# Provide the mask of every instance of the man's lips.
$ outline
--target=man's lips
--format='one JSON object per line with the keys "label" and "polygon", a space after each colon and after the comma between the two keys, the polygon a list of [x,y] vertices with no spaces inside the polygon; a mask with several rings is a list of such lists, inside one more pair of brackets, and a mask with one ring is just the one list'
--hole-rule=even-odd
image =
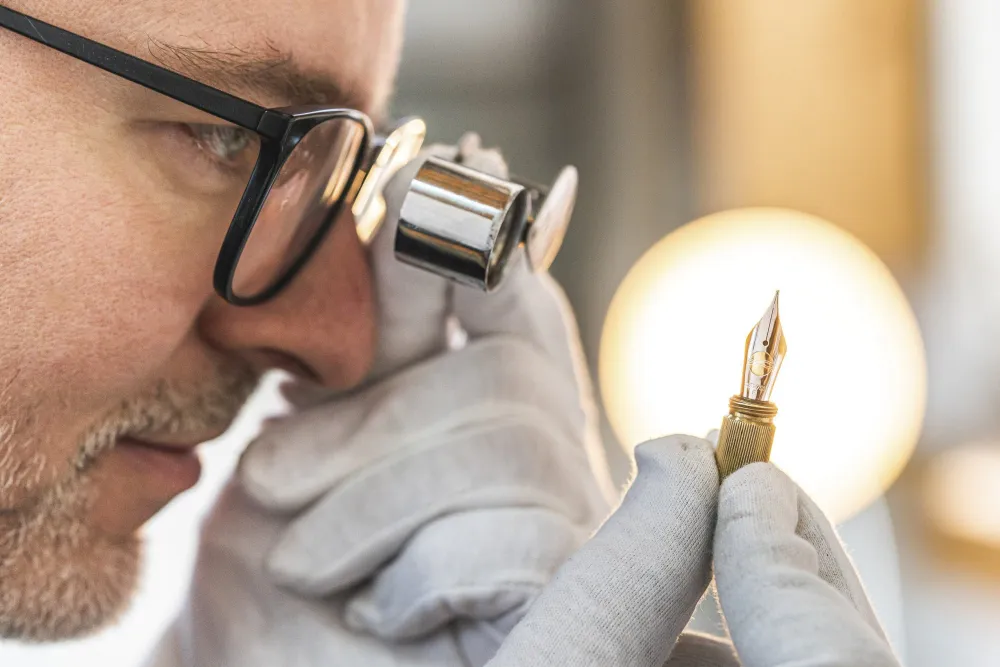
{"label": "man's lips", "polygon": [[170,492],[174,495],[194,486],[200,477],[201,471],[201,463],[194,449],[197,444],[158,444],[126,437],[119,439],[113,451],[118,456],[124,457],[135,474],[145,479],[155,488]]}
{"label": "man's lips", "polygon": [[159,445],[131,438],[120,438],[114,447],[97,457],[88,475],[97,491],[91,507],[90,523],[108,536],[130,537],[146,522],[178,495],[194,486],[200,477],[201,465],[193,446],[184,447]]}

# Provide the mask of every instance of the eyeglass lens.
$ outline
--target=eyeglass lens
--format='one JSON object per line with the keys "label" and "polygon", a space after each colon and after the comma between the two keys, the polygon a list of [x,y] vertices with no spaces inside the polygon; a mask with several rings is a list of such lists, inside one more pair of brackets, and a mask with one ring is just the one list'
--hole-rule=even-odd
{"label": "eyeglass lens", "polygon": [[366,130],[360,122],[346,118],[332,118],[314,127],[300,141],[282,166],[248,238],[236,268],[233,283],[233,293],[240,297],[253,297],[265,291],[284,276],[325,230],[343,199],[353,174],[352,168],[363,145]]}

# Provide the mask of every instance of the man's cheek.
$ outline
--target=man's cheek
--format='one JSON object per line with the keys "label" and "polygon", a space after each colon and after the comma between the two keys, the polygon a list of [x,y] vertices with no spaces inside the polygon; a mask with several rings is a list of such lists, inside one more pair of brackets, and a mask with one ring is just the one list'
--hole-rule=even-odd
{"label": "man's cheek", "polygon": [[[53,231],[54,216],[24,205],[8,230],[33,223],[38,233],[33,244],[13,242],[16,233],[6,234],[0,256],[13,254],[2,278],[17,289],[4,290],[5,334],[0,343],[0,385],[4,390],[0,419],[4,460],[0,468],[0,509],[28,500],[70,473],[82,436],[115,407],[170,371],[171,360],[191,332],[191,325],[208,290],[203,282],[201,288],[184,287],[192,272],[170,275],[170,257],[137,250],[150,242],[136,237],[143,229],[134,227],[127,235],[106,213],[112,209],[136,222],[141,211],[119,199],[109,208],[112,196],[82,198],[83,204],[72,209],[72,193],[51,188],[43,199],[55,210],[75,210],[64,236]],[[58,252],[62,244],[75,249],[73,253]],[[16,201],[4,213],[14,214]],[[81,228],[92,230],[90,235],[80,233]]]}
{"label": "man's cheek", "polygon": [[[138,384],[163,367],[188,333],[200,305],[200,294],[189,299],[165,299],[173,293],[172,285],[161,283],[139,262],[135,265],[122,265],[123,261],[104,264],[101,256],[73,255],[73,261],[53,268],[53,273],[64,275],[52,282],[29,304],[20,328],[25,340],[31,341],[30,349],[22,349],[21,366],[23,372],[42,374],[61,381],[55,386],[73,387],[83,395],[92,394],[100,401]],[[146,264],[157,260],[146,258]]]}

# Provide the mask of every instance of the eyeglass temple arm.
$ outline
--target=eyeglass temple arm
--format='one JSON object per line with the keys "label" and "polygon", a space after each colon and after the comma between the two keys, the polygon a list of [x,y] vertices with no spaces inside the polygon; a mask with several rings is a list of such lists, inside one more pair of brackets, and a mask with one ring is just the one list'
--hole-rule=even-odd
{"label": "eyeglass temple arm", "polygon": [[247,129],[257,131],[267,113],[267,109],[141,59],[0,5],[0,26],[110,73],[126,79]]}

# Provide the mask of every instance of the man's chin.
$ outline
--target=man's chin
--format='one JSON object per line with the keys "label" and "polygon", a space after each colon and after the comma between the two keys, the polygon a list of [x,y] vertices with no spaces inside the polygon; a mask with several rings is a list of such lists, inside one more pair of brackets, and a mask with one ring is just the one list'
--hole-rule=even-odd
{"label": "man's chin", "polygon": [[56,641],[81,637],[112,624],[129,605],[137,588],[141,557],[140,527],[173,499],[196,483],[201,469],[194,451],[159,451],[136,442],[121,441],[118,446],[99,452],[85,469],[47,491],[39,500],[15,512],[0,513],[0,637],[35,642]]}
{"label": "man's chin", "polygon": [[142,546],[138,537],[112,538],[93,529],[69,515],[57,516],[35,516],[15,530],[12,526],[2,526],[3,543],[0,549],[4,556],[0,568],[0,636],[25,641],[52,641],[80,637],[111,624],[127,608],[137,588]]}

